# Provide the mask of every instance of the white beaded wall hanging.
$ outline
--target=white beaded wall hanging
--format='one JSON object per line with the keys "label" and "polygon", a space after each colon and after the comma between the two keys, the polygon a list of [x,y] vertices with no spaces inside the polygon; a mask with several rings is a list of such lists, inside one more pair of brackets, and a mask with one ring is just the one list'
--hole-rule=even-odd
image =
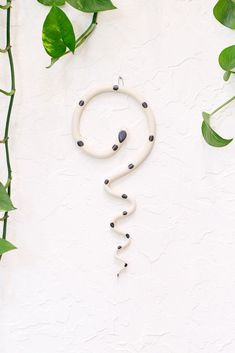
{"label": "white beaded wall hanging", "polygon": [[125,128],[118,132],[116,141],[106,150],[99,151],[89,146],[87,140],[81,135],[80,126],[82,116],[85,106],[95,97],[102,94],[113,92],[116,94],[123,94],[133,98],[140,106],[145,114],[147,120],[148,130],[148,135],[146,138],[143,149],[136,158],[126,165],[120,167],[119,171],[114,174],[107,177],[104,181],[104,185],[105,191],[115,197],[125,199],[129,203],[129,207],[126,208],[120,213],[115,216],[110,223],[110,227],[118,234],[122,236],[125,240],[122,245],[118,245],[115,256],[123,265],[117,276],[128,266],[127,262],[119,256],[121,251],[129,246],[131,241],[131,236],[118,228],[117,223],[122,218],[132,214],[136,208],[136,203],[134,198],[129,195],[129,193],[121,193],[117,192],[111,188],[112,183],[122,177],[130,173],[143,163],[150,153],[153,147],[155,139],[155,120],[152,112],[148,104],[144,100],[140,99],[137,95],[118,85],[114,85],[112,88],[108,87],[102,88],[91,93],[79,101],[78,105],[75,110],[73,120],[73,136],[79,148],[89,155],[98,158],[107,158],[113,156],[121,147],[128,136]]}

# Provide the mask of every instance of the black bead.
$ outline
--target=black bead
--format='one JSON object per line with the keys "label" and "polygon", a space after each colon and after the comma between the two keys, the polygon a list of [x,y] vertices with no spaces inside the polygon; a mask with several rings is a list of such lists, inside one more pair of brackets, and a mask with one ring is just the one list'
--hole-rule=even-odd
{"label": "black bead", "polygon": [[124,130],[123,130],[119,132],[118,137],[120,143],[121,143],[125,140],[127,136],[127,132]]}
{"label": "black bead", "polygon": [[83,106],[84,105],[84,101],[82,100],[79,101],[79,106]]}
{"label": "black bead", "polygon": [[104,184],[108,185],[107,184],[109,183],[109,180],[107,178],[104,182]]}
{"label": "black bead", "polygon": [[123,246],[118,246],[117,248],[119,251],[122,247]]}
{"label": "black bead", "polygon": [[142,105],[144,108],[147,108],[148,106],[149,105],[145,102],[143,102]]}
{"label": "black bead", "polygon": [[113,228],[114,228],[114,223],[112,223],[114,222],[110,223],[110,227]]}
{"label": "black bead", "polygon": [[113,88],[114,91],[116,91],[120,88],[119,87],[118,85],[114,85]]}
{"label": "black bead", "polygon": [[118,148],[118,147],[115,143],[112,147],[112,148],[115,152]]}
{"label": "black bead", "polygon": [[84,145],[83,141],[78,141],[77,144],[79,147],[85,146]]}
{"label": "black bead", "polygon": [[134,165],[133,164],[129,164],[128,167],[129,169],[133,169],[134,167]]}
{"label": "black bead", "polygon": [[129,197],[125,194],[123,194],[122,197],[123,199],[127,199]]}
{"label": "black bead", "polygon": [[126,263],[125,262],[124,267],[127,267],[129,265]]}
{"label": "black bead", "polygon": [[126,234],[126,238],[129,239],[130,237],[130,235],[128,234]]}
{"label": "black bead", "polygon": [[123,214],[124,216],[127,215],[127,211],[124,211]]}
{"label": "black bead", "polygon": [[149,140],[151,143],[154,139],[154,136],[152,135],[149,136]]}

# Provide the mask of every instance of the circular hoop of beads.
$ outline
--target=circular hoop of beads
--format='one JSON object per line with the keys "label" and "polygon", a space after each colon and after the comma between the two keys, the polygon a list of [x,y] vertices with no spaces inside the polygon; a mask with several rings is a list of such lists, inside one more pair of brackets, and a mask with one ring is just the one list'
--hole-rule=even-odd
{"label": "circular hoop of beads", "polygon": [[117,247],[115,256],[123,265],[117,276],[128,266],[127,262],[120,257],[120,252],[129,246],[131,241],[131,235],[121,230],[117,225],[119,220],[132,214],[136,208],[136,204],[135,200],[128,192],[122,193],[116,191],[111,188],[112,183],[118,179],[130,173],[145,161],[152,150],[155,140],[155,120],[152,112],[147,102],[123,87],[119,87],[119,85],[114,85],[112,88],[108,87],[102,88],[91,93],[79,101],[75,110],[73,118],[73,124],[72,128],[73,136],[79,149],[91,156],[98,158],[107,158],[115,155],[127,140],[128,138],[127,130],[125,128],[118,131],[116,139],[110,147],[102,150],[98,150],[93,147],[95,145],[89,145],[87,140],[81,133],[80,128],[82,116],[85,108],[92,99],[102,94],[113,92],[115,94],[123,94],[128,96],[135,100],[142,110],[147,121],[148,131],[145,141],[142,141],[143,145],[143,148],[137,156],[126,165],[121,166],[117,172],[109,176],[104,179],[104,185],[105,191],[112,195],[112,196],[126,200],[130,205],[124,209],[110,221],[110,226],[117,234],[121,235],[123,239],[123,243]]}

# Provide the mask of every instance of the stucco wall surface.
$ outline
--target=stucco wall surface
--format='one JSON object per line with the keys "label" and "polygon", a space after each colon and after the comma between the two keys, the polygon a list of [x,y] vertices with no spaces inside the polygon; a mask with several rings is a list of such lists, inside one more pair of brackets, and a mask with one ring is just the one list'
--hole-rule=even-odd
{"label": "stucco wall surface", "polygon": [[[193,0],[115,0],[118,10],[100,14],[96,31],[87,43],[74,55],[60,61],[52,69],[47,70],[48,59],[41,45],[41,27],[48,9],[34,0],[14,1],[12,16],[12,40],[17,79],[17,92],[10,134],[12,161],[14,172],[13,197],[17,210],[11,217],[8,234],[10,240],[18,246],[18,250],[5,255],[0,267],[0,353],[235,353],[235,143],[221,150],[207,146],[200,135],[201,111],[212,109],[235,94],[235,80],[225,84],[216,59],[221,49],[235,42],[234,32],[222,26],[213,19],[212,10],[215,1]],[[97,87],[116,84],[119,74],[124,78],[125,87],[138,92],[151,106],[155,114],[157,125],[157,139],[155,148],[146,163],[132,174],[115,185],[118,190],[129,191],[136,196],[138,207],[136,213],[121,224],[133,236],[133,243],[124,255],[130,266],[118,281],[115,275],[121,265],[112,257],[120,240],[109,228],[110,218],[124,207],[124,202],[107,195],[103,189],[103,180],[122,163],[126,163],[139,153],[147,131],[140,108],[126,97],[104,96],[92,101],[85,113],[82,127],[84,135],[94,138],[98,146],[111,143],[120,127],[126,127],[130,133],[128,144],[111,160],[97,160],[81,154],[71,136],[71,121],[74,107],[84,94]],[[214,121],[217,131],[226,137],[235,136],[234,103]],[[71,9],[69,13],[75,24],[76,32],[80,34],[90,21],[90,14],[81,14]],[[7,66],[7,60],[0,58],[1,85],[7,87],[7,76],[3,72]],[[5,97],[1,97],[1,130],[3,126]],[[4,178],[4,160],[0,158],[1,178]],[[5,27],[1,19],[1,38]]]}

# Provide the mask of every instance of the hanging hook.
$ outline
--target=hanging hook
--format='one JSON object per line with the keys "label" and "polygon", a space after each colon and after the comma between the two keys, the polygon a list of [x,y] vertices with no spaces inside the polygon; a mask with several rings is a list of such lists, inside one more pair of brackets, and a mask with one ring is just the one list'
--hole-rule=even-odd
{"label": "hanging hook", "polygon": [[122,77],[120,75],[118,78],[118,87],[120,85],[120,81],[124,87],[124,81]]}

